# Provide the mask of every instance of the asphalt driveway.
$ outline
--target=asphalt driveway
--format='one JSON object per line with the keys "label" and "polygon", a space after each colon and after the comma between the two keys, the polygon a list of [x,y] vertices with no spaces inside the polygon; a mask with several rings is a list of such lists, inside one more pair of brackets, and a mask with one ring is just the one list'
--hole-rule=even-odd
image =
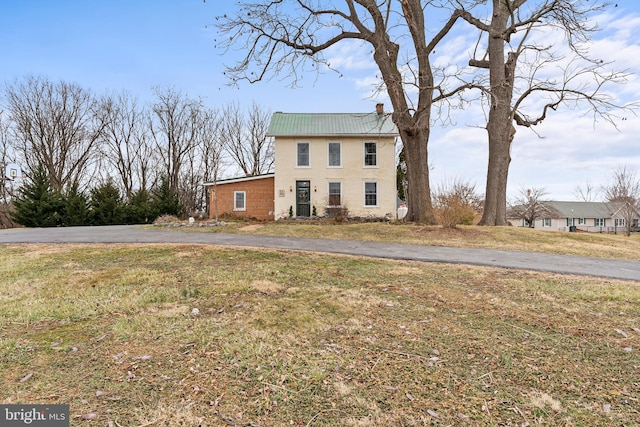
{"label": "asphalt driveway", "polygon": [[75,227],[16,229],[0,230],[0,244],[23,243],[175,243],[215,245],[296,250],[428,262],[475,265],[589,276],[640,281],[640,262],[633,261],[509,251],[428,246],[342,240],[336,240],[211,233],[193,231],[185,232],[163,228],[144,228],[137,226],[105,226],[103,227]]}

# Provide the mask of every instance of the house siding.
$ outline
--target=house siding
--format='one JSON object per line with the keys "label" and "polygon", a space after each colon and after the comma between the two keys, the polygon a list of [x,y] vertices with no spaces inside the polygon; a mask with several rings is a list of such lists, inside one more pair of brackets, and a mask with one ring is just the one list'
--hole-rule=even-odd
{"label": "house siding", "polygon": [[[385,138],[351,137],[347,136],[337,137],[276,137],[275,144],[275,219],[287,217],[291,206],[296,212],[296,181],[310,181],[310,205],[315,207],[318,215],[325,215],[329,197],[329,182],[341,182],[342,205],[346,207],[350,216],[371,217],[381,217],[394,214],[396,205],[395,170],[395,138],[389,137]],[[341,142],[341,167],[328,166],[328,142]],[[377,166],[372,167],[364,165],[364,142],[377,142]],[[297,167],[297,142],[310,142],[309,167]],[[377,182],[377,206],[365,206],[364,195],[365,191],[365,182]]]}
{"label": "house siding", "polygon": [[[542,204],[546,207],[548,214],[541,217],[534,222],[534,228],[542,230],[561,231],[569,232],[571,226],[575,226],[578,231],[602,233],[614,233],[622,231],[625,228],[621,226],[616,226],[616,219],[622,219],[618,208],[613,204],[605,202],[575,202],[553,201],[543,201]],[[524,227],[528,226],[522,218],[510,218],[512,224]],[[544,218],[550,219],[550,226],[544,227]],[[595,225],[598,220],[602,221],[603,225]]]}
{"label": "house siding", "polygon": [[[214,219],[216,215],[216,192],[217,194],[217,205],[218,215],[222,215],[226,214],[247,219],[252,218],[260,220],[273,220],[274,204],[274,176],[268,176],[235,181],[227,183],[223,182],[219,182],[215,185],[208,184],[210,205],[209,214],[209,219]],[[236,191],[241,191],[245,192],[245,210],[234,210],[235,200],[234,195]]]}

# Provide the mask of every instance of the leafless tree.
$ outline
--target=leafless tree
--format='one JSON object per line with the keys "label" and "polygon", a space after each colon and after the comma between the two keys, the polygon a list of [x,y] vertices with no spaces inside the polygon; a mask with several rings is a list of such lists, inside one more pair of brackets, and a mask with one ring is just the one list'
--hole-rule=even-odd
{"label": "leafless tree", "polygon": [[[506,190],[510,160],[510,148],[516,132],[514,124],[529,128],[542,122],[550,112],[564,106],[590,110],[595,117],[614,123],[614,112],[622,107],[605,90],[610,83],[622,83],[627,79],[624,72],[608,71],[609,64],[598,58],[589,58],[585,46],[595,28],[590,25],[590,18],[607,6],[607,2],[582,0],[492,0],[489,7],[485,2],[478,2],[469,10],[460,11],[464,18],[481,32],[478,45],[483,47],[470,62],[471,66],[489,70],[489,81],[484,89],[489,105],[487,128],[489,144],[489,159],[484,213],[480,225],[506,225]],[[564,34],[564,42],[549,41],[548,33],[557,29]],[[564,70],[558,79],[549,77],[552,68]]]}
{"label": "leafless tree", "polygon": [[55,191],[61,191],[68,186],[86,181],[87,174],[92,172],[91,167],[97,159],[97,150],[100,136],[105,126],[105,120],[94,96],[88,91],[74,84],[63,82],[54,83],[40,77],[27,77],[23,81],[7,85],[5,95],[13,131],[14,148],[18,157],[22,160],[28,172],[34,172],[41,164],[46,170],[51,180],[51,188]]}
{"label": "leafless tree", "polygon": [[162,172],[168,180],[170,189],[179,194],[182,170],[187,160],[195,149],[198,143],[198,132],[199,118],[202,108],[202,101],[188,98],[185,94],[172,88],[160,88],[155,88],[156,102],[151,106],[152,114],[149,121],[150,135],[160,157],[163,168]]}
{"label": "leafless tree", "polygon": [[512,203],[510,208],[512,217],[523,219],[530,228],[534,228],[536,220],[544,217],[544,215],[550,213],[548,209],[544,204],[542,199],[547,193],[544,188],[537,188],[533,187],[529,189],[520,188],[519,195]]}
{"label": "leafless tree", "polygon": [[[223,160],[224,146],[223,120],[222,115],[216,110],[206,109],[202,118],[202,124],[200,127],[200,135],[201,141],[199,147],[201,162],[201,174],[203,182],[216,182],[220,176],[225,165]],[[202,192],[199,198],[201,206],[204,206],[204,211],[209,212],[210,208],[207,190],[204,186],[200,185],[198,189]],[[216,221],[218,218],[217,204],[214,208]]]}
{"label": "leafless tree", "polygon": [[631,232],[634,227],[638,227],[638,223],[640,216],[640,181],[637,177],[635,171],[631,170],[626,167],[620,167],[614,172],[611,183],[603,188],[605,200],[614,206],[616,219],[623,219],[623,227],[627,236],[630,236]]}
{"label": "leafless tree", "polygon": [[111,167],[108,171],[110,175],[114,168],[125,198],[129,200],[136,190],[148,190],[154,175],[151,169],[153,165],[154,154],[147,133],[147,115],[145,109],[139,106],[136,99],[126,92],[122,92],[118,94],[111,94],[104,97],[101,104],[106,119],[103,137],[102,156]]}
{"label": "leafless tree", "polygon": [[596,196],[596,191],[592,184],[588,180],[584,186],[580,185],[580,184],[575,187],[574,192],[574,196],[581,201],[588,202],[593,202]]}
{"label": "leafless tree", "polygon": [[203,108],[198,111],[196,130],[196,144],[193,150],[188,152],[181,172],[180,193],[183,204],[189,214],[195,216],[203,216],[208,209],[208,195],[203,183],[212,180],[216,180],[219,175],[222,164],[223,147],[222,118],[218,110]]}
{"label": "leafless tree", "polygon": [[230,157],[246,176],[253,176],[271,172],[274,163],[273,142],[271,138],[266,136],[270,117],[270,113],[254,102],[246,113],[241,108],[238,103],[232,102],[223,108],[221,127],[223,135],[225,148]]}
{"label": "leafless tree", "polygon": [[380,77],[393,107],[392,120],[397,126],[405,149],[408,184],[407,195],[408,219],[419,222],[434,222],[433,208],[430,196],[428,144],[431,127],[432,104],[460,92],[461,87],[449,88],[444,77],[439,79],[431,58],[435,49],[445,37],[461,15],[461,11],[452,11],[439,26],[426,27],[426,19],[436,8],[441,13],[448,13],[438,2],[415,0],[392,1],[364,0],[323,1],[313,0],[299,0],[288,2],[276,0],[241,3],[235,14],[217,17],[221,38],[220,44],[223,48],[243,50],[243,56],[236,65],[228,68],[227,73],[233,83],[243,79],[252,83],[267,79],[274,75],[290,77],[294,86],[298,84],[302,74],[310,70],[319,72],[332,68],[324,56],[328,49],[350,40],[372,48],[372,57],[380,72]]}
{"label": "leafless tree", "polygon": [[0,204],[5,206],[11,201],[11,184],[10,180],[6,178],[5,174],[7,165],[16,161],[12,154],[9,137],[9,126],[8,121],[4,119],[4,111],[0,110],[0,181],[2,184],[0,187]]}
{"label": "leafless tree", "polygon": [[14,192],[14,182],[6,177],[6,169],[8,165],[15,162],[15,158],[13,152],[10,142],[9,124],[5,117],[4,111],[0,110],[0,229],[5,228],[11,228],[15,225],[9,214],[11,207],[11,202]]}

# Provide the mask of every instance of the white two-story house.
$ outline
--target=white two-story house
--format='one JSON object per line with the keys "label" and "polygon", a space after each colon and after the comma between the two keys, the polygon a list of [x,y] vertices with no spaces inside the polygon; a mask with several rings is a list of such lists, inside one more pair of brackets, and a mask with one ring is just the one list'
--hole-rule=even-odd
{"label": "white two-story house", "polygon": [[384,113],[382,104],[377,104],[376,111],[369,113],[274,113],[267,134],[274,138],[275,161],[274,194],[274,218],[321,216],[340,211],[354,217],[393,217],[396,207],[396,166],[395,161],[397,129],[389,115]]}
{"label": "white two-story house", "polygon": [[266,135],[274,139],[275,164],[273,173],[257,176],[241,177],[205,183],[209,190],[211,219],[219,214],[263,220],[297,217],[328,216],[338,214],[354,217],[393,217],[396,209],[396,140],[398,132],[389,115],[384,113],[382,104],[378,104],[375,111],[368,113],[274,113]]}

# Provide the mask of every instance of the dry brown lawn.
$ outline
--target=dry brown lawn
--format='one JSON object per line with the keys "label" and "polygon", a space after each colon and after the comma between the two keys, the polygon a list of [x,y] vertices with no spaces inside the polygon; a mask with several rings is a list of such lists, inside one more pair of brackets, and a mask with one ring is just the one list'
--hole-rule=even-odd
{"label": "dry brown lawn", "polygon": [[640,424],[640,283],[487,268],[429,264],[280,251],[220,248],[195,245],[6,245],[0,261],[0,403],[69,403],[73,426],[490,426],[631,426]]}

